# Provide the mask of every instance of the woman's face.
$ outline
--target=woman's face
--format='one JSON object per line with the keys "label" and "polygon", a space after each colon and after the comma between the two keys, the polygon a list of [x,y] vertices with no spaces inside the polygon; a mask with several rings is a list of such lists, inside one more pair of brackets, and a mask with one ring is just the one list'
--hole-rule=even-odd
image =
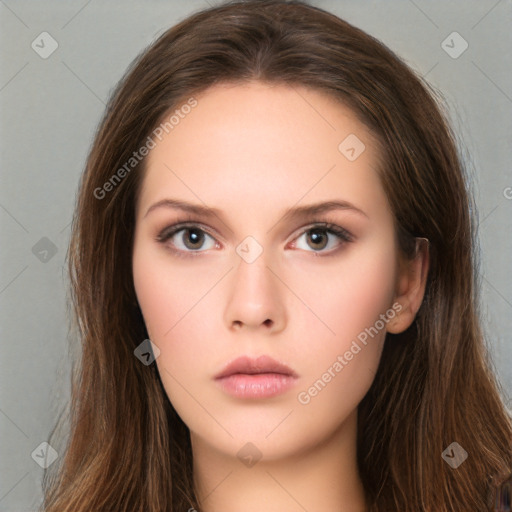
{"label": "woman's face", "polygon": [[[332,437],[355,412],[374,379],[386,333],[401,306],[396,300],[399,267],[392,214],[377,174],[378,154],[370,133],[347,108],[319,92],[297,87],[271,86],[256,82],[245,85],[217,85],[198,97],[195,107],[181,109],[173,124],[149,152],[146,171],[137,206],[133,266],[134,285],[151,341],[161,350],[156,363],[170,401],[191,432],[193,443],[202,443],[220,454],[235,456],[242,447],[269,460],[309,449]],[[242,356],[248,365],[231,368],[224,379],[217,379],[227,365]],[[269,358],[289,368],[272,367]]]}

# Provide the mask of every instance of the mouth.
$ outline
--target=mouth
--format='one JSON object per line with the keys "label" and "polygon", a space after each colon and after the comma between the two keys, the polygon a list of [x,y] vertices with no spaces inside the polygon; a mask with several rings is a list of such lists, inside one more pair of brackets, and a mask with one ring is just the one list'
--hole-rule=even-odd
{"label": "mouth", "polygon": [[267,398],[281,394],[293,387],[298,377],[298,375],[288,366],[275,360],[268,356],[264,355],[254,359],[245,356],[236,359],[227,365],[215,378],[218,385],[227,393],[238,398]]}

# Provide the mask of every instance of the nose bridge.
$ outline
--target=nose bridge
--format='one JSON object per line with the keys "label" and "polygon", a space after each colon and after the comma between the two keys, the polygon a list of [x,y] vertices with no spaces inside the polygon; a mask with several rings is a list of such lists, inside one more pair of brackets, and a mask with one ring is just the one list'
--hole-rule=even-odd
{"label": "nose bridge", "polygon": [[247,252],[243,253],[235,268],[235,283],[238,288],[242,288],[243,293],[249,293],[256,300],[263,300],[262,294],[268,293],[272,284],[270,281],[272,274],[268,269],[270,252],[262,250],[258,255],[255,248],[251,247]]}
{"label": "nose bridge", "polygon": [[262,324],[275,326],[282,325],[284,317],[284,304],[278,280],[268,267],[272,268],[271,252],[266,250],[252,237],[246,237],[236,248],[237,260],[231,280],[229,294],[226,305],[226,320],[230,327],[234,325],[244,325],[256,327]]}

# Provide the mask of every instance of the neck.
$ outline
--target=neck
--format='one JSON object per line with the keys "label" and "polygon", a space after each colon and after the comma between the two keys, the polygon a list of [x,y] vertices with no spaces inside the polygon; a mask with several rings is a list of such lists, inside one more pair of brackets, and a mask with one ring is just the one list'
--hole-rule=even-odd
{"label": "neck", "polygon": [[319,444],[308,447],[285,458],[267,460],[264,455],[255,465],[245,465],[236,457],[217,450],[206,441],[191,433],[196,493],[203,512],[208,512],[275,512],[279,511],[298,512],[321,510],[344,512],[366,512],[366,505],[362,483],[358,474],[356,451],[357,427],[357,408],[331,436]]}

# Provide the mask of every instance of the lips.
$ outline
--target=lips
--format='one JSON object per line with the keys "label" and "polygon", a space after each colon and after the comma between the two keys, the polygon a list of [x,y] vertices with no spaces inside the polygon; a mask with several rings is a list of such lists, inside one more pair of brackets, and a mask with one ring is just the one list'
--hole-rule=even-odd
{"label": "lips", "polygon": [[290,368],[284,364],[280,363],[269,356],[264,355],[255,359],[245,356],[237,358],[226,366],[215,378],[220,379],[238,374],[250,375],[267,374],[278,374],[297,378],[297,374]]}
{"label": "lips", "polygon": [[271,398],[283,394],[296,386],[298,376],[293,370],[284,364],[277,361],[268,356],[261,356],[255,359],[244,356],[236,359],[227,365],[222,372],[215,377],[216,384],[226,393],[238,399],[245,400],[258,400]]}

